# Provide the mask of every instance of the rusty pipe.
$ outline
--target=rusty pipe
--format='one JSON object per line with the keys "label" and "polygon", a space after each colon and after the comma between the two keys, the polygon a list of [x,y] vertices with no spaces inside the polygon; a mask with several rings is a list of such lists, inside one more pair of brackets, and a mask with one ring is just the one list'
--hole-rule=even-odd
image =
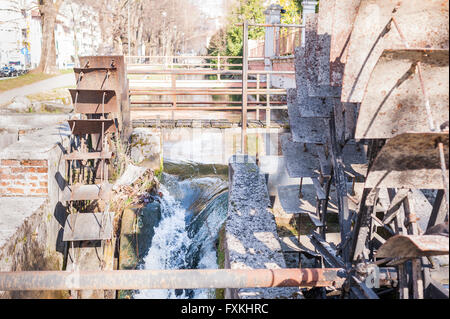
{"label": "rusty pipe", "polygon": [[34,271],[0,272],[0,291],[21,290],[91,290],[95,289],[108,290],[149,289],[190,289],[213,288],[248,288],[283,287],[324,287],[328,286],[341,287],[346,277],[345,269],[338,268],[306,268],[304,269],[254,269],[250,270],[236,269],[155,270],[126,270],[104,271]]}

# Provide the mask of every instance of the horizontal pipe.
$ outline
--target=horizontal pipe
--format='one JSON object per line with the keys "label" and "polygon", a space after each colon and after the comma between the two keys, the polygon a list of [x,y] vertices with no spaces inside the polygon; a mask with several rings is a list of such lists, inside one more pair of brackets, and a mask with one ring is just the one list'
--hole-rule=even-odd
{"label": "horizontal pipe", "polygon": [[[127,66],[164,66],[168,65],[173,66],[218,66],[218,64],[216,63],[128,63]],[[232,66],[242,66],[242,64],[221,63],[219,67]]]}
{"label": "horizontal pipe", "polygon": [[233,58],[242,58],[242,56],[191,56],[187,55],[171,56],[167,55],[169,56],[125,56],[125,58],[187,58],[191,59],[202,58],[218,58],[222,59],[222,58],[226,59]]}
{"label": "horizontal pipe", "polygon": [[[133,111],[202,111],[200,110],[209,111],[221,111],[232,110],[241,111],[243,106],[226,106],[196,107],[197,106],[189,107],[180,107],[175,107],[134,107],[130,109]],[[256,109],[263,110],[268,109],[268,107],[260,106],[248,106],[247,109],[250,110],[258,110]],[[288,106],[284,105],[285,106],[269,106],[270,110],[286,110]],[[151,104],[151,102],[147,103],[137,102],[131,102],[132,105],[140,105]]]}
{"label": "horizontal pipe", "polygon": [[[159,70],[144,68],[140,68],[132,69],[128,68],[127,71],[128,74],[163,74],[186,75],[207,75],[212,74],[212,75],[216,74],[225,75],[242,75],[242,70],[216,70],[210,69],[206,70],[192,69],[167,69]],[[265,70],[249,70],[247,74],[295,74],[295,71],[287,71]]]}
{"label": "horizontal pipe", "polygon": [[[192,105],[202,104],[219,105],[242,105],[242,102],[238,101],[177,101],[177,104]],[[136,104],[137,103],[160,104],[171,104],[174,102],[172,101],[149,101],[147,100],[143,101],[137,100],[131,101]],[[248,104],[266,105],[268,103],[265,101],[249,101]],[[270,105],[285,105],[286,107],[286,102],[278,101],[270,101]]]}
{"label": "horizontal pipe", "polygon": [[0,291],[53,290],[123,290],[146,289],[194,289],[217,288],[258,288],[281,287],[325,287],[330,286],[341,287],[346,277],[346,271],[340,268],[322,268],[296,269],[215,269],[175,270],[126,270],[104,271],[78,271],[74,272],[64,271],[36,271],[0,272]]}
{"label": "horizontal pipe", "polygon": [[[259,27],[284,27],[301,28],[305,28],[305,25],[295,24],[265,24],[249,23],[248,26]],[[241,23],[237,23],[236,26],[243,26],[243,24]]]}
{"label": "horizontal pipe", "polygon": [[[185,96],[194,95],[192,96],[201,95],[242,95],[242,92],[236,91],[194,91],[190,92],[182,91],[159,91],[155,92],[145,91],[129,91],[130,96],[147,96],[174,95],[187,95]],[[254,94],[260,94],[264,95],[268,94],[273,95],[285,95],[287,91],[283,90],[277,90],[269,89],[267,90],[248,90],[247,94],[251,95]]]}

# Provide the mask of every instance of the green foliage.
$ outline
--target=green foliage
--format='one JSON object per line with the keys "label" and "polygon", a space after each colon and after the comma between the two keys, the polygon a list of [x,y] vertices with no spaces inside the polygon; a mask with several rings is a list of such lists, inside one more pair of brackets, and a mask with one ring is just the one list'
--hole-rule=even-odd
{"label": "green foliage", "polygon": [[[228,22],[226,27],[218,32],[212,37],[208,51],[208,55],[237,56],[241,56],[243,47],[243,27],[235,24],[243,23],[245,19],[250,23],[265,23],[265,17],[264,12],[266,8],[263,0],[239,0],[237,5],[233,8],[231,13],[228,18]],[[302,9],[301,4],[302,0],[279,0],[279,4],[287,11],[281,16],[281,23],[290,24],[299,23]],[[250,27],[248,31],[248,39],[264,39],[265,31],[263,27]],[[229,63],[242,63],[241,59],[230,59]],[[210,63],[217,63],[217,60],[211,60]]]}

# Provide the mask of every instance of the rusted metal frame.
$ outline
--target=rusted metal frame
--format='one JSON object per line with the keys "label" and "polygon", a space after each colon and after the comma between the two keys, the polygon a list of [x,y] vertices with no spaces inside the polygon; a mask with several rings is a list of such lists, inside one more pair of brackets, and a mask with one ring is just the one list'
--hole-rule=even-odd
{"label": "rusted metal frame", "polygon": [[330,125],[331,149],[334,176],[339,213],[339,220],[341,239],[340,249],[342,253],[343,260],[347,263],[350,262],[350,249],[349,245],[351,233],[351,218],[348,203],[348,198],[344,167],[344,163],[342,149],[338,143],[336,137],[336,132],[334,114],[331,114],[329,121]]}
{"label": "rusted metal frame", "polygon": [[41,290],[69,290],[112,289],[116,290],[141,289],[194,289],[217,288],[256,288],[283,287],[322,287],[333,286],[337,288],[341,287],[345,280],[346,276],[345,270],[341,268],[312,268],[298,269],[293,268],[289,269],[194,269],[172,270],[113,270],[91,271],[36,271],[0,272],[0,290],[5,291],[16,290],[20,291]]}
{"label": "rusted metal frame", "polygon": [[327,212],[331,187],[332,179],[332,175],[328,177],[326,177],[325,187],[326,191],[325,198],[322,208],[321,216],[320,216],[323,227],[321,229],[321,235],[324,240],[326,240],[326,235],[327,221],[326,216],[327,218]]}
{"label": "rusted metal frame", "polygon": [[397,193],[396,192],[392,190],[395,194],[391,201],[390,205],[385,213],[384,217],[382,222],[385,224],[389,224],[397,215],[400,211],[403,201],[407,198],[409,191],[409,189],[399,189]]}
{"label": "rusted metal frame", "polygon": [[312,232],[309,236],[311,242],[317,251],[323,258],[326,262],[326,263],[332,267],[345,268],[345,263],[343,259],[338,255],[336,250],[318,234],[316,232]]}
{"label": "rusted metal frame", "polygon": [[443,142],[442,144],[441,140],[438,144],[439,153],[440,155],[441,173],[443,181],[445,191],[446,199],[447,217],[450,211],[449,204],[450,206],[449,191],[449,181],[447,180],[446,173],[447,169],[446,168],[445,158]]}
{"label": "rusted metal frame", "polygon": [[[422,264],[421,259],[417,258],[413,258],[411,261],[412,265],[412,273],[413,295],[413,299],[423,299],[424,297],[423,275],[422,272]],[[419,228],[416,222],[416,217],[415,213],[411,209],[411,203],[408,197],[403,202],[403,207],[404,209],[408,233],[414,235],[419,235]]]}
{"label": "rusted metal frame", "polygon": [[353,230],[353,238],[351,258],[352,261],[356,261],[359,259],[366,259],[366,256],[364,256],[364,251],[367,247],[366,248],[367,241],[370,236],[370,232],[372,231],[371,226],[372,214],[377,202],[379,189],[364,189],[361,201],[361,205],[357,217],[356,223]]}
{"label": "rusted metal frame", "polygon": [[[398,272],[398,283],[399,299],[409,299],[409,293],[408,274],[404,263],[402,263],[397,266]],[[399,211],[400,213],[395,215],[393,222],[394,222],[394,229],[397,234],[406,234],[406,230],[405,230],[403,221],[404,213],[403,208],[400,206]],[[390,201],[392,202],[395,197],[396,193],[394,189],[388,188],[387,190]]]}
{"label": "rusted metal frame", "polygon": [[367,287],[367,285],[362,281],[355,276],[351,276],[350,281],[350,291],[359,299],[379,299],[378,295],[371,289]]}
{"label": "rusted metal frame", "polygon": [[243,24],[243,57],[242,62],[243,60],[242,73],[242,111],[241,142],[241,154],[247,154],[247,133],[246,135],[247,127],[247,108],[248,94],[247,96],[248,84],[248,22],[246,19]]}
{"label": "rusted metal frame", "polygon": [[439,191],[438,189],[436,196],[433,206],[429,221],[428,222],[427,229],[441,223],[443,223],[448,212],[445,208],[443,204],[444,192],[444,190],[440,189]]}

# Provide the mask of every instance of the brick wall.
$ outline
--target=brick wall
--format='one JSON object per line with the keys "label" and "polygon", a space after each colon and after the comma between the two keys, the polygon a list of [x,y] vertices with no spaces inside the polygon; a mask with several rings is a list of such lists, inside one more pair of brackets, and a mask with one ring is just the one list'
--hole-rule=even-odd
{"label": "brick wall", "polygon": [[26,160],[2,159],[0,162],[0,196],[47,196],[48,192],[48,160]]}

